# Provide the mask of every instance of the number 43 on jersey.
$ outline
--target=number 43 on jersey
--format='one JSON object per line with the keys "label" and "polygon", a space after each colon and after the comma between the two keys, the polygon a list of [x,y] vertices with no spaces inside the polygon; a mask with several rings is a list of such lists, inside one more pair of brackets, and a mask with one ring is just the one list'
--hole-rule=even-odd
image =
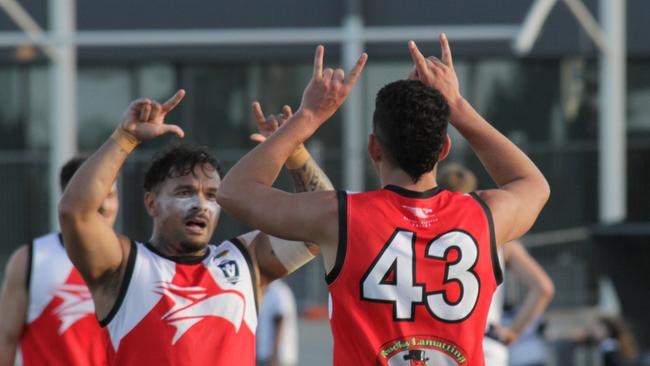
{"label": "number 43 on jersey", "polygon": [[[417,261],[422,268],[423,260],[445,260],[450,250],[454,248],[459,252],[457,260],[445,264],[445,284],[454,281],[460,286],[460,295],[457,301],[449,302],[445,291],[426,292],[425,285],[416,283],[416,266],[415,253],[416,233],[398,228],[393,234],[361,280],[361,296],[363,300],[393,304],[393,319],[407,321],[414,320],[415,306],[423,304],[433,317],[446,322],[458,322],[467,318],[472,312],[478,300],[480,283],[474,270],[478,257],[478,246],[474,238],[464,231],[453,230],[439,236],[428,243],[425,249],[425,257]],[[392,281],[387,280],[392,273]]]}

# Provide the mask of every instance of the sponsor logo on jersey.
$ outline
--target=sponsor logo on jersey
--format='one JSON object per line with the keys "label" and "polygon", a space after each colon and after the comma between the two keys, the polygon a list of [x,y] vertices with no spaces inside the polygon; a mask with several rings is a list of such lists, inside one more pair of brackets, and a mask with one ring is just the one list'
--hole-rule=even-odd
{"label": "sponsor logo on jersey", "polygon": [[432,209],[426,208],[403,205],[401,206],[406,212],[402,219],[408,222],[413,226],[417,228],[425,228],[429,227],[438,220]]}
{"label": "sponsor logo on jersey", "polygon": [[62,334],[79,320],[87,316],[95,313],[94,306],[91,295],[86,285],[68,284],[64,284],[55,290],[54,296],[63,300],[63,303],[56,307],[53,312],[60,320],[61,324],[58,330],[58,334]]}
{"label": "sponsor logo on jersey", "polygon": [[209,317],[219,317],[224,319],[231,323],[234,327],[236,332],[238,332],[242,323],[246,305],[243,297],[240,293],[233,291],[223,291],[221,292],[211,291],[203,287],[196,286],[186,287],[181,286],[168,282],[159,282],[155,292],[164,296],[171,300],[174,304],[169,311],[160,318],[177,329],[172,340],[172,346],[196,324]]}
{"label": "sponsor logo on jersey", "polygon": [[385,343],[381,348],[377,356],[377,365],[402,366],[456,366],[467,365],[468,360],[464,351],[452,342],[446,339],[429,336],[412,336],[396,339]]}
{"label": "sponsor logo on jersey", "polygon": [[217,265],[222,271],[226,279],[229,283],[234,285],[240,280],[239,275],[239,268],[237,262],[233,260],[223,261]]}

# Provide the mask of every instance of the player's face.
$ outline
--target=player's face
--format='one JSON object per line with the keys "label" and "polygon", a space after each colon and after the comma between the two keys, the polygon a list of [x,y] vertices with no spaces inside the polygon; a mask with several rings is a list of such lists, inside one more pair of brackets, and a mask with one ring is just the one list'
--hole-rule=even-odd
{"label": "player's face", "polygon": [[154,217],[155,225],[162,239],[169,243],[173,243],[180,246],[178,250],[182,252],[193,252],[204,248],[212,237],[220,212],[220,207],[215,200],[220,182],[219,174],[209,165],[195,167],[192,174],[166,179],[161,185],[155,199],[156,213]]}
{"label": "player's face", "polygon": [[100,207],[99,212],[108,224],[112,227],[116,220],[117,215],[119,208],[119,201],[117,188],[117,184],[114,183],[109,194],[102,203]]}

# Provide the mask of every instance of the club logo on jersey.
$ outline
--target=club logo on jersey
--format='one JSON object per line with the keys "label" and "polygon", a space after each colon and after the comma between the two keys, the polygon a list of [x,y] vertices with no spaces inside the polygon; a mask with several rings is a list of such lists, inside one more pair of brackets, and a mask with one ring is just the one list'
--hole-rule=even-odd
{"label": "club logo on jersey", "polygon": [[399,366],[463,366],[468,364],[465,352],[459,347],[452,342],[442,338],[427,336],[414,336],[396,339],[388,342],[383,345],[377,357],[376,365]]}
{"label": "club logo on jersey", "polygon": [[237,263],[233,260],[229,260],[221,262],[217,265],[222,271],[228,282],[233,285],[239,281],[239,268]]}
{"label": "club logo on jersey", "polygon": [[425,228],[429,227],[438,220],[432,209],[419,207],[415,207],[403,205],[402,204],[401,208],[405,209],[403,219],[408,222],[413,226],[417,228]]}
{"label": "club logo on jersey", "polygon": [[219,317],[224,319],[231,323],[234,327],[236,332],[238,332],[242,323],[246,305],[243,296],[237,292],[233,291],[223,291],[218,293],[209,290],[203,287],[196,286],[188,287],[179,286],[169,282],[159,282],[155,292],[166,297],[174,303],[170,310],[160,318],[177,329],[172,340],[172,346],[196,324],[209,317]]}
{"label": "club logo on jersey", "polygon": [[57,334],[62,334],[79,320],[89,315],[94,314],[95,310],[91,295],[88,289],[85,285],[65,284],[55,290],[54,296],[62,299],[63,303],[56,307],[52,312],[60,319],[61,323]]}

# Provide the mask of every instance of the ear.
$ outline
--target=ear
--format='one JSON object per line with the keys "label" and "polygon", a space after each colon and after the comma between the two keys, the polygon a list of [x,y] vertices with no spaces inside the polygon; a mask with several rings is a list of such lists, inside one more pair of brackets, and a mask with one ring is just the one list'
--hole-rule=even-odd
{"label": "ear", "polygon": [[156,205],[156,194],[152,192],[145,192],[144,199],[144,205],[148,213],[151,217],[156,217],[158,213],[157,210],[158,212]]}
{"label": "ear", "polygon": [[374,162],[377,162],[381,160],[382,154],[381,147],[377,138],[374,134],[375,133],[371,133],[368,138],[368,151],[369,155]]}
{"label": "ear", "polygon": [[447,134],[444,141],[443,142],[442,148],[438,158],[438,162],[442,161],[443,160],[447,157],[450,152],[452,144],[451,137]]}

